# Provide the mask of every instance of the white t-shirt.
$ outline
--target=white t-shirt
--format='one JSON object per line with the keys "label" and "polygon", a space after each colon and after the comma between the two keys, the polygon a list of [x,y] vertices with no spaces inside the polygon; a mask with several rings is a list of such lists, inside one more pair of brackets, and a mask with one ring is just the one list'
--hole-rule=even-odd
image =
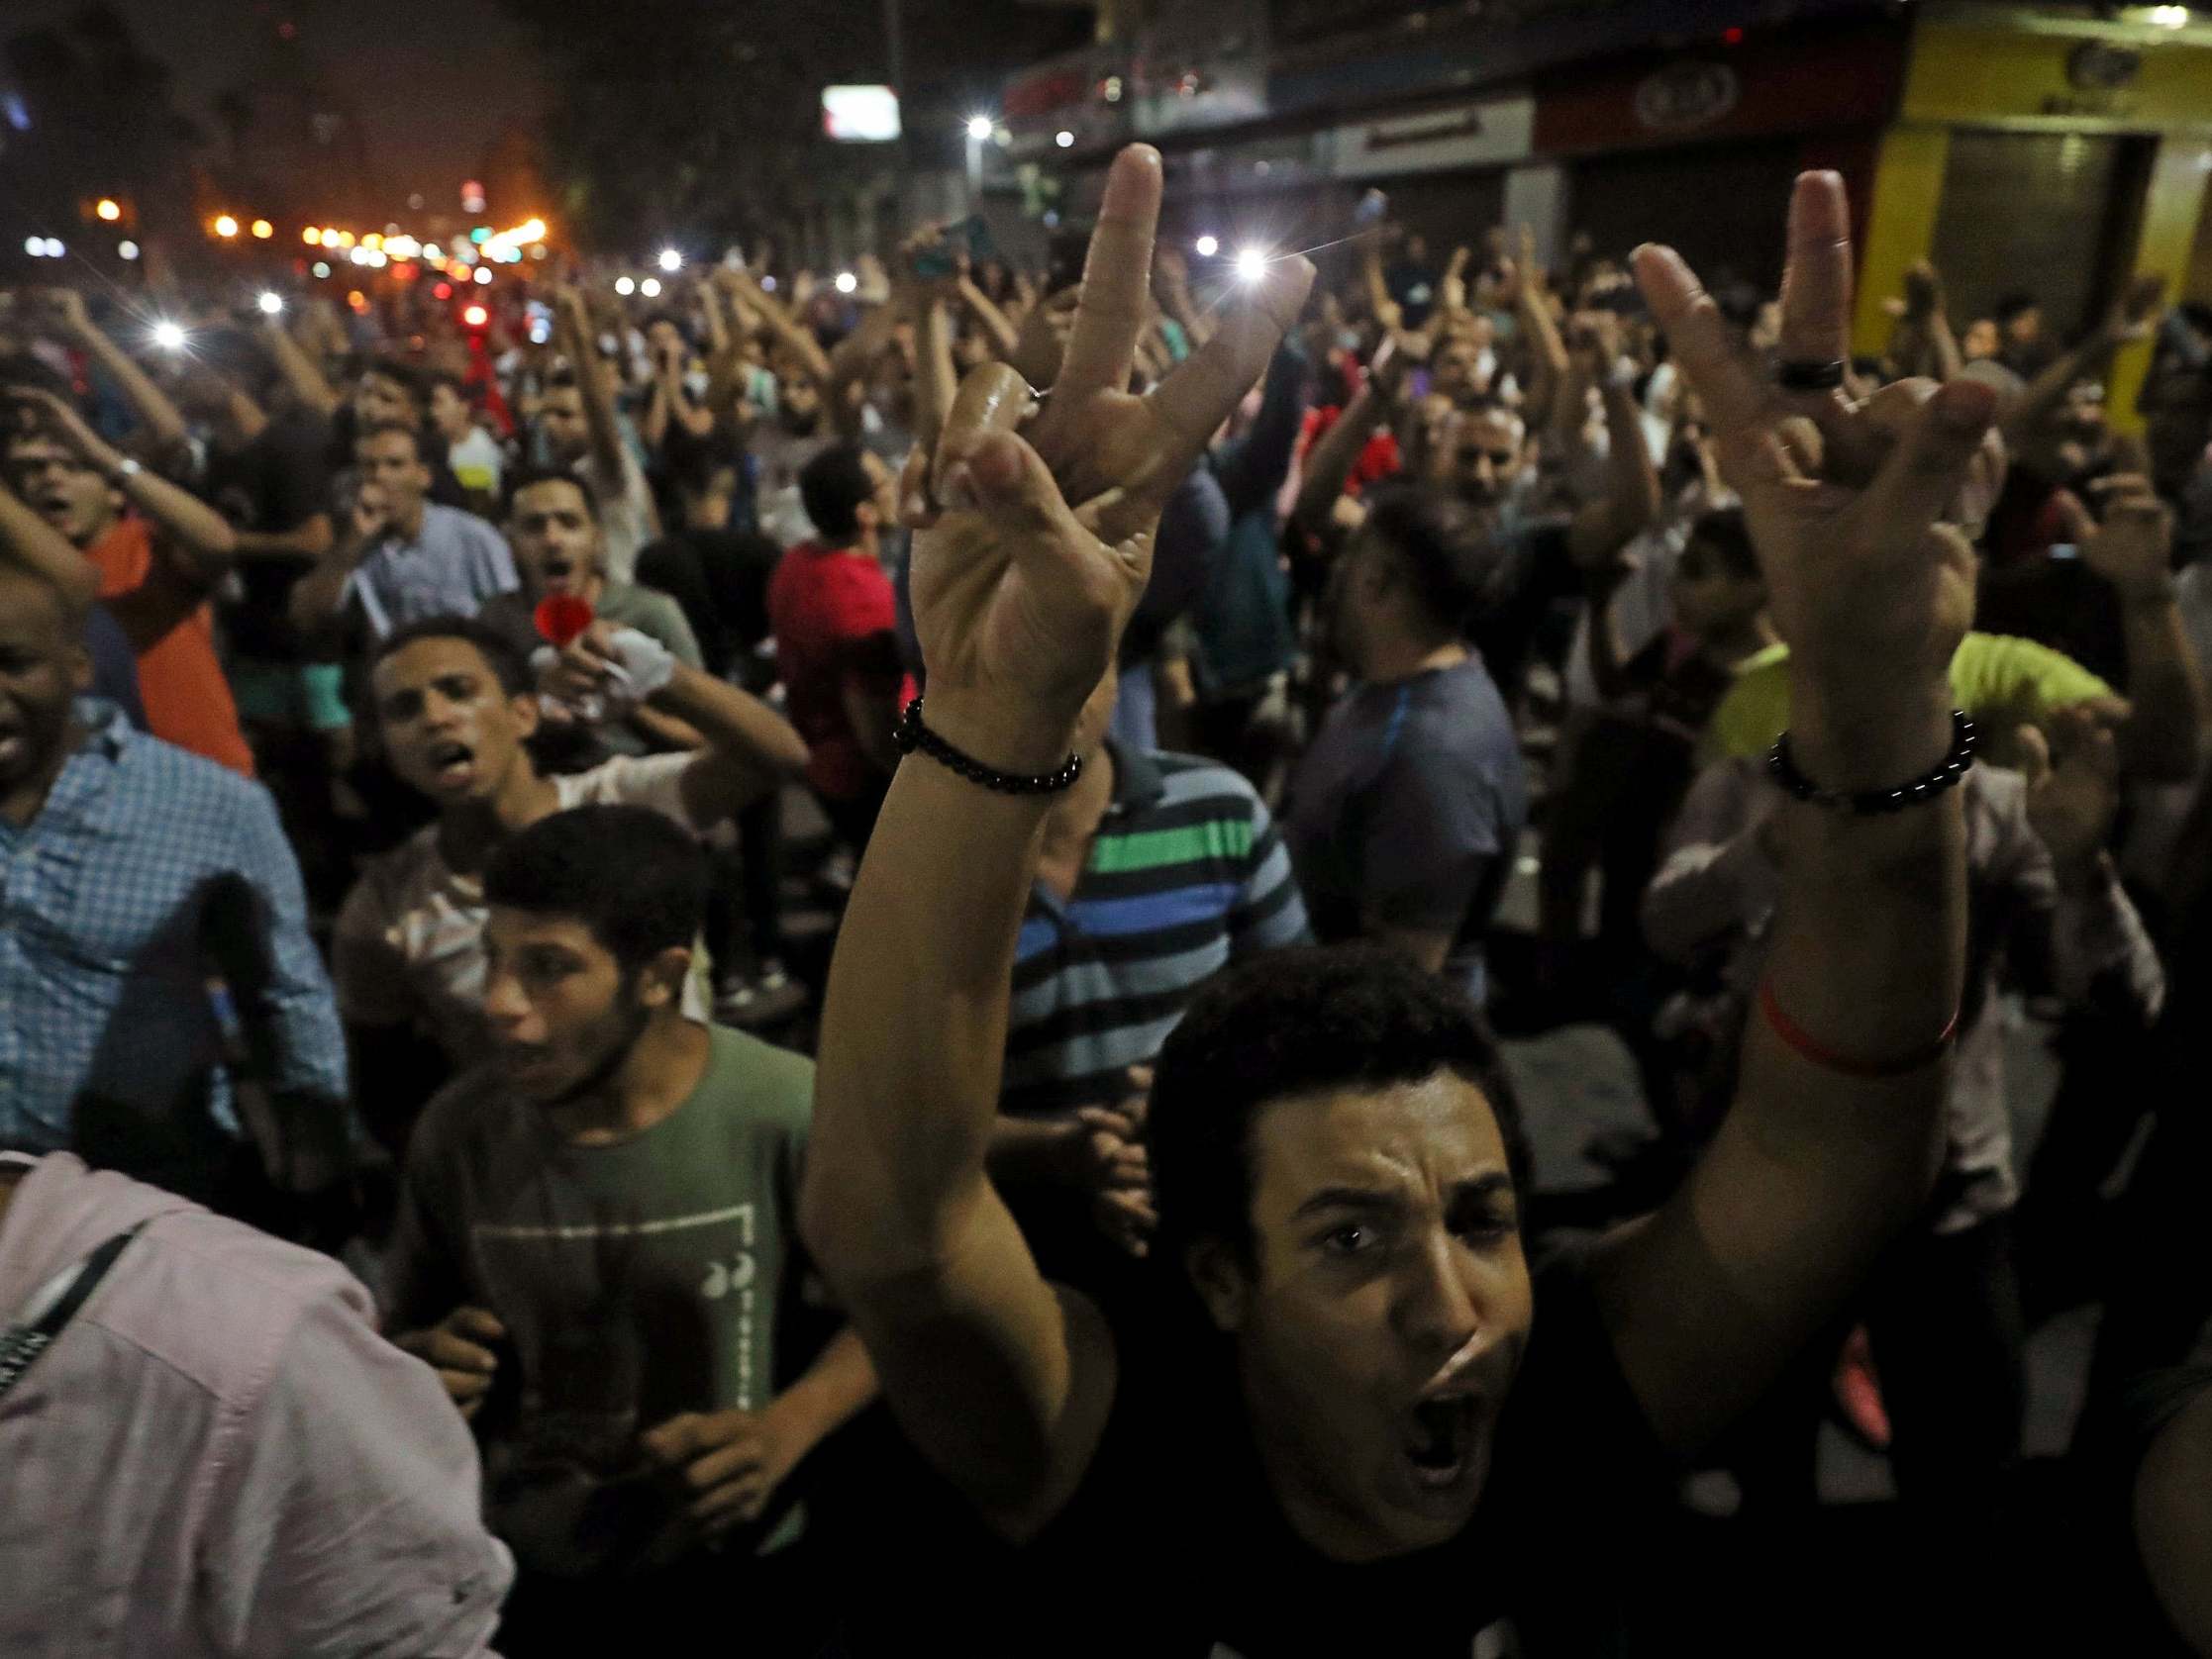
{"label": "white t-shirt", "polygon": [[[481,1015],[486,968],[482,934],[488,915],[479,876],[454,872],[444,860],[435,822],[368,865],[342,908],[333,942],[332,965],[342,1019],[349,1025],[371,1027],[408,1026],[437,1041],[457,1066],[480,1059],[485,1035]],[[587,805],[639,805],[656,810],[697,833],[700,829],[683,810],[681,776],[700,756],[684,753],[642,757],[618,757],[585,772],[553,777],[560,810]],[[702,1024],[710,1022],[711,1006],[704,949],[699,949],[685,998],[685,1015]]]}
{"label": "white t-shirt", "polygon": [[804,510],[798,483],[799,474],[810,462],[838,441],[836,435],[828,430],[809,435],[792,434],[771,418],[756,425],[748,445],[756,462],[755,494],[756,520],[760,533],[785,548],[815,537],[815,529]]}

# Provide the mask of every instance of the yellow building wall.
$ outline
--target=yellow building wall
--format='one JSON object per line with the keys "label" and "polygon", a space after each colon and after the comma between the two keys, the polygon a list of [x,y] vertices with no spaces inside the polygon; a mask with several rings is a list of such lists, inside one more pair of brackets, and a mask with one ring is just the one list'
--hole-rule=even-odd
{"label": "yellow building wall", "polygon": [[[2121,38],[2092,26],[2049,32],[1972,26],[1930,19],[1917,28],[1897,124],[1883,137],[1867,218],[1854,336],[1857,350],[1879,352],[1892,327],[1881,303],[1901,292],[1904,271],[1932,247],[1941,202],[1951,128],[2157,135],[2160,145],[2144,206],[2134,270],[2164,275],[2175,298],[2182,292],[2212,165],[2212,49],[2189,42],[2147,36]],[[2070,68],[2075,52],[2099,38],[2140,53],[2140,68],[2127,85],[2109,89],[2074,86]],[[2116,362],[2110,382],[2112,420],[2125,431],[2135,428],[2134,398],[2149,364],[2150,347],[2125,350]]]}

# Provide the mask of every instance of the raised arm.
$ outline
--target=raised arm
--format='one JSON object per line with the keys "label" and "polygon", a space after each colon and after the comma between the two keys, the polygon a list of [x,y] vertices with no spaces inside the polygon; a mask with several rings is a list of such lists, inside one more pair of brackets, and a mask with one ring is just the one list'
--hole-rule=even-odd
{"label": "raised arm", "polygon": [[1220,459],[1217,471],[1233,519],[1269,504],[1287,477],[1308,403],[1309,365],[1304,351],[1295,339],[1286,339],[1275,354],[1264,381],[1260,408],[1251,427]]}
{"label": "raised arm", "polygon": [[788,349],[797,360],[800,369],[827,390],[832,374],[830,359],[811,331],[798,322],[794,314],[755,285],[742,278],[727,291],[742,313],[750,313],[761,322],[774,340]]}
{"label": "raised arm", "polygon": [[1949,318],[1941,276],[1927,259],[1917,260],[1905,273],[1903,300],[1885,302],[1898,308],[1898,323],[1892,334],[1889,356],[1897,372],[1907,375],[1926,374],[1944,382],[1956,377],[1962,366],[1961,354]]}
{"label": "raised arm", "polygon": [[2164,278],[2149,273],[2136,277],[2104,322],[2077,345],[2058,357],[2031,381],[2023,397],[2004,415],[2003,428],[2008,446],[2016,450],[2023,436],[2058,408],[2070,388],[2082,379],[2103,376],[2120,347],[2151,334],[2164,291]]}
{"label": "raised arm", "polygon": [[156,552],[200,585],[211,586],[230,570],[237,553],[236,533],[214,508],[127,457],[101,439],[70,405],[50,392],[16,386],[6,393],[11,400],[30,409],[39,423],[98,472],[154,526]]}
{"label": "raised arm", "polygon": [[596,335],[581,291],[564,286],[555,293],[556,340],[569,364],[580,394],[593,458],[603,479],[620,480],[627,475],[627,455],[614,401],[596,345]]}
{"label": "raised arm", "polygon": [[[910,1438],[1008,1536],[1025,1536],[1053,1514],[1080,1478],[1110,1406],[1116,1360],[1104,1324],[1087,1301],[1048,1286],[984,1169],[998,1099],[1013,951],[1049,798],[989,792],[932,759],[912,755],[898,769],[848,909],[828,989],[802,1217],[806,1238],[874,1359],[886,1398]],[[901,495],[925,494],[944,510],[917,538],[912,582],[917,625],[930,672],[928,724],[949,742],[994,768],[1040,774],[1061,765],[1148,575],[1153,532],[1164,500],[1262,367],[1312,280],[1302,259],[1276,267],[1205,347],[1147,398],[1124,391],[1141,328],[1161,183],[1157,153],[1138,146],[1115,161],[1086,268],[1082,303],[1053,396],[1032,416],[1027,389],[1005,364],[969,376],[936,458],[911,464]]]}
{"label": "raised arm", "polygon": [[1661,502],[1659,479],[1644,433],[1641,412],[1633,393],[1633,377],[1621,353],[1618,323],[1608,314],[1594,314],[1577,342],[1577,355],[1585,372],[1600,388],[1608,440],[1604,493],[1577,511],[1567,531],[1570,556],[1587,570],[1610,562],[1623,547],[1657,520]]}
{"label": "raised arm", "polygon": [[71,613],[80,613],[92,604],[98,595],[99,581],[95,566],[54,529],[0,482],[0,558],[26,569],[58,591]]}
{"label": "raised arm", "polygon": [[1610,559],[1586,568],[1584,576],[1587,613],[1586,643],[1588,664],[1597,693],[1607,700],[1619,699],[1627,689],[1626,667],[1613,612],[1613,598],[1632,571],[1632,561]]}
{"label": "raised arm", "polygon": [[1548,304],[1546,290],[1536,259],[1534,232],[1525,225],[1518,231],[1521,254],[1515,291],[1516,315],[1529,343],[1533,383],[1527,392],[1527,417],[1533,427],[1548,420],[1562,392],[1569,365],[1568,353]]}
{"label": "raised arm", "polygon": [[878,355],[892,343],[902,307],[888,300],[872,308],[829,355],[831,370],[825,393],[828,410],[842,437],[856,439],[861,430],[860,401],[855,397]]}
{"label": "raised arm", "polygon": [[1202,346],[1211,336],[1214,324],[1194,303],[1189,288],[1187,263],[1179,251],[1172,248],[1161,248],[1156,251],[1155,285],[1156,297],[1163,313],[1182,329],[1191,350]]}
{"label": "raised arm", "polygon": [[263,337],[277,364],[284,383],[299,404],[326,420],[335,418],[343,401],[316,362],[298,342],[280,317],[270,317],[265,325]]}
{"label": "raised arm", "polygon": [[1361,390],[1308,452],[1292,517],[1316,536],[1326,532],[1362,451],[1377,429],[1399,412],[1403,361],[1398,339],[1394,336],[1377,348]]}
{"label": "raised arm", "polygon": [[705,744],[691,759],[681,781],[684,811],[693,825],[704,828],[727,820],[766,792],[803,775],[808,757],[806,745],[792,726],[761,700],[676,658],[667,648],[640,634],[601,623],[568,646],[545,685],[558,697],[609,696],[613,666],[626,663],[629,673],[647,672],[643,706],[685,724]]}
{"label": "raised arm", "polygon": [[[1965,904],[1963,820],[1957,790],[1874,816],[1792,802],[1780,809],[1781,904],[1732,1112],[1685,1187],[1658,1214],[1607,1238],[1599,1252],[1600,1297],[1624,1372],[1656,1431],[1683,1453],[1705,1444],[1756,1399],[1922,1208],[1941,1159],[1948,1043],[1962,994]],[[1944,520],[1993,416],[1991,393],[1973,382],[1902,382],[1856,409],[1839,393],[1785,393],[1764,380],[1692,273],[1670,249],[1646,247],[1637,256],[1639,283],[1711,417],[1725,471],[1742,495],[1780,634],[1792,645],[1789,747],[1800,770],[1826,791],[1876,791],[1931,774],[1954,745],[1948,664],[1971,618],[1973,558],[1964,537]],[[1823,363],[1848,357],[1851,272],[1848,209],[1836,174],[1801,176],[1792,203],[1781,342],[1784,359]],[[1781,433],[1798,418],[1816,424],[1831,470],[1810,476]]]}
{"label": "raised arm", "polygon": [[957,293],[961,304],[989,341],[993,355],[1004,361],[1011,358],[1019,339],[1019,331],[1014,321],[983,292],[970,276],[963,274],[958,278]]}
{"label": "raised arm", "polygon": [[2173,520],[2145,477],[2129,474],[2105,480],[2102,523],[2080,543],[2081,560],[2111,584],[2120,601],[2130,709],[2117,733],[2121,760],[2135,777],[2150,781],[2187,782],[2196,775],[2205,719],[2206,695],[2202,672],[2179,611],[2170,560]]}
{"label": "raised arm", "polygon": [[145,428],[151,453],[162,456],[166,465],[187,442],[189,428],[173,401],[149,378],[136,361],[92,322],[81,295],[70,289],[50,290],[51,305],[62,339],[83,350],[124,395]]}
{"label": "raised arm", "polygon": [[1361,244],[1359,258],[1360,277],[1370,310],[1377,322],[1386,332],[1394,334],[1402,327],[1403,311],[1390,296],[1383,268],[1379,240],[1371,239]]}

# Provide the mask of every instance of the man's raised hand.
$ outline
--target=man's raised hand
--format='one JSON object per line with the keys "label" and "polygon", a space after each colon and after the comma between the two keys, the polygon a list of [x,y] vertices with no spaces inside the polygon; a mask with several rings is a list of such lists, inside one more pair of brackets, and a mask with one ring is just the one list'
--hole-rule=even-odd
{"label": "man's raised hand", "polygon": [[[1786,392],[1762,374],[1687,264],[1669,248],[1648,244],[1634,255],[1638,282],[1707,413],[1723,473],[1741,495],[1771,597],[1773,622],[1793,654],[1793,727],[1815,727],[1822,738],[1806,761],[1826,766],[1828,787],[1870,787],[1930,766],[1949,744],[1947,667],[1972,617],[1973,569],[1970,546],[1951,518],[1993,416],[1993,393],[1973,381],[1901,381],[1856,406],[1841,392]],[[1792,197],[1780,326],[1782,359],[1817,363],[1849,360],[1853,273],[1847,202],[1837,174],[1802,174]]]}
{"label": "man's raised hand", "polygon": [[935,455],[912,461],[900,494],[919,530],[911,579],[917,629],[930,672],[932,723],[990,764],[1026,771],[1046,769],[1065,757],[1079,711],[1104,674],[1150,572],[1153,537],[1163,504],[1266,364],[1305,301],[1314,273],[1302,256],[1279,260],[1251,288],[1208,342],[1148,394],[1128,390],[1137,349],[1150,318],[1150,279],[1161,188],[1159,156],[1148,146],[1131,146],[1114,162],[1057,376],[1041,401],[1009,364],[986,364],[964,381]]}

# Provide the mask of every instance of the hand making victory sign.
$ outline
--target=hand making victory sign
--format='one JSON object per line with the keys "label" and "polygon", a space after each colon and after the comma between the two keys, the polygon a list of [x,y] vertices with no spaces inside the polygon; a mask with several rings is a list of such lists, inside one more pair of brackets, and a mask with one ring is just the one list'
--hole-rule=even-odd
{"label": "hand making victory sign", "polygon": [[[1924,769],[1945,751],[1950,736],[1944,673],[1971,620],[1974,576],[1970,546],[1946,512],[1967,478],[1994,414],[1994,394],[1975,382],[1900,381],[1855,406],[1840,387],[1809,388],[1849,359],[1853,281],[1848,206],[1837,174],[1815,172],[1799,178],[1790,206],[1778,381],[1766,379],[1688,266],[1669,247],[1646,246],[1636,253],[1636,277],[1682,369],[1704,401],[1724,476],[1741,494],[1770,594],[1775,629],[1791,646],[1800,754],[1835,766],[1829,788],[1868,787]],[[1863,740],[1881,726],[1905,741],[1866,753]],[[1817,753],[1821,745],[1840,743],[1850,752]]]}
{"label": "hand making victory sign", "polygon": [[1157,153],[1141,146],[1123,152],[1110,174],[1065,351],[1055,383],[1037,395],[1008,364],[987,364],[963,382],[936,454],[912,462],[901,500],[924,494],[937,510],[921,520],[912,580],[917,626],[930,673],[932,725],[983,723],[973,752],[994,765],[1030,770],[1064,759],[1075,715],[1110,663],[1120,632],[1145,588],[1159,512],[1296,319],[1314,277],[1302,256],[1276,261],[1205,345],[1148,394],[1129,391],[1133,362],[1150,315],[1150,277],[1162,181]]}

